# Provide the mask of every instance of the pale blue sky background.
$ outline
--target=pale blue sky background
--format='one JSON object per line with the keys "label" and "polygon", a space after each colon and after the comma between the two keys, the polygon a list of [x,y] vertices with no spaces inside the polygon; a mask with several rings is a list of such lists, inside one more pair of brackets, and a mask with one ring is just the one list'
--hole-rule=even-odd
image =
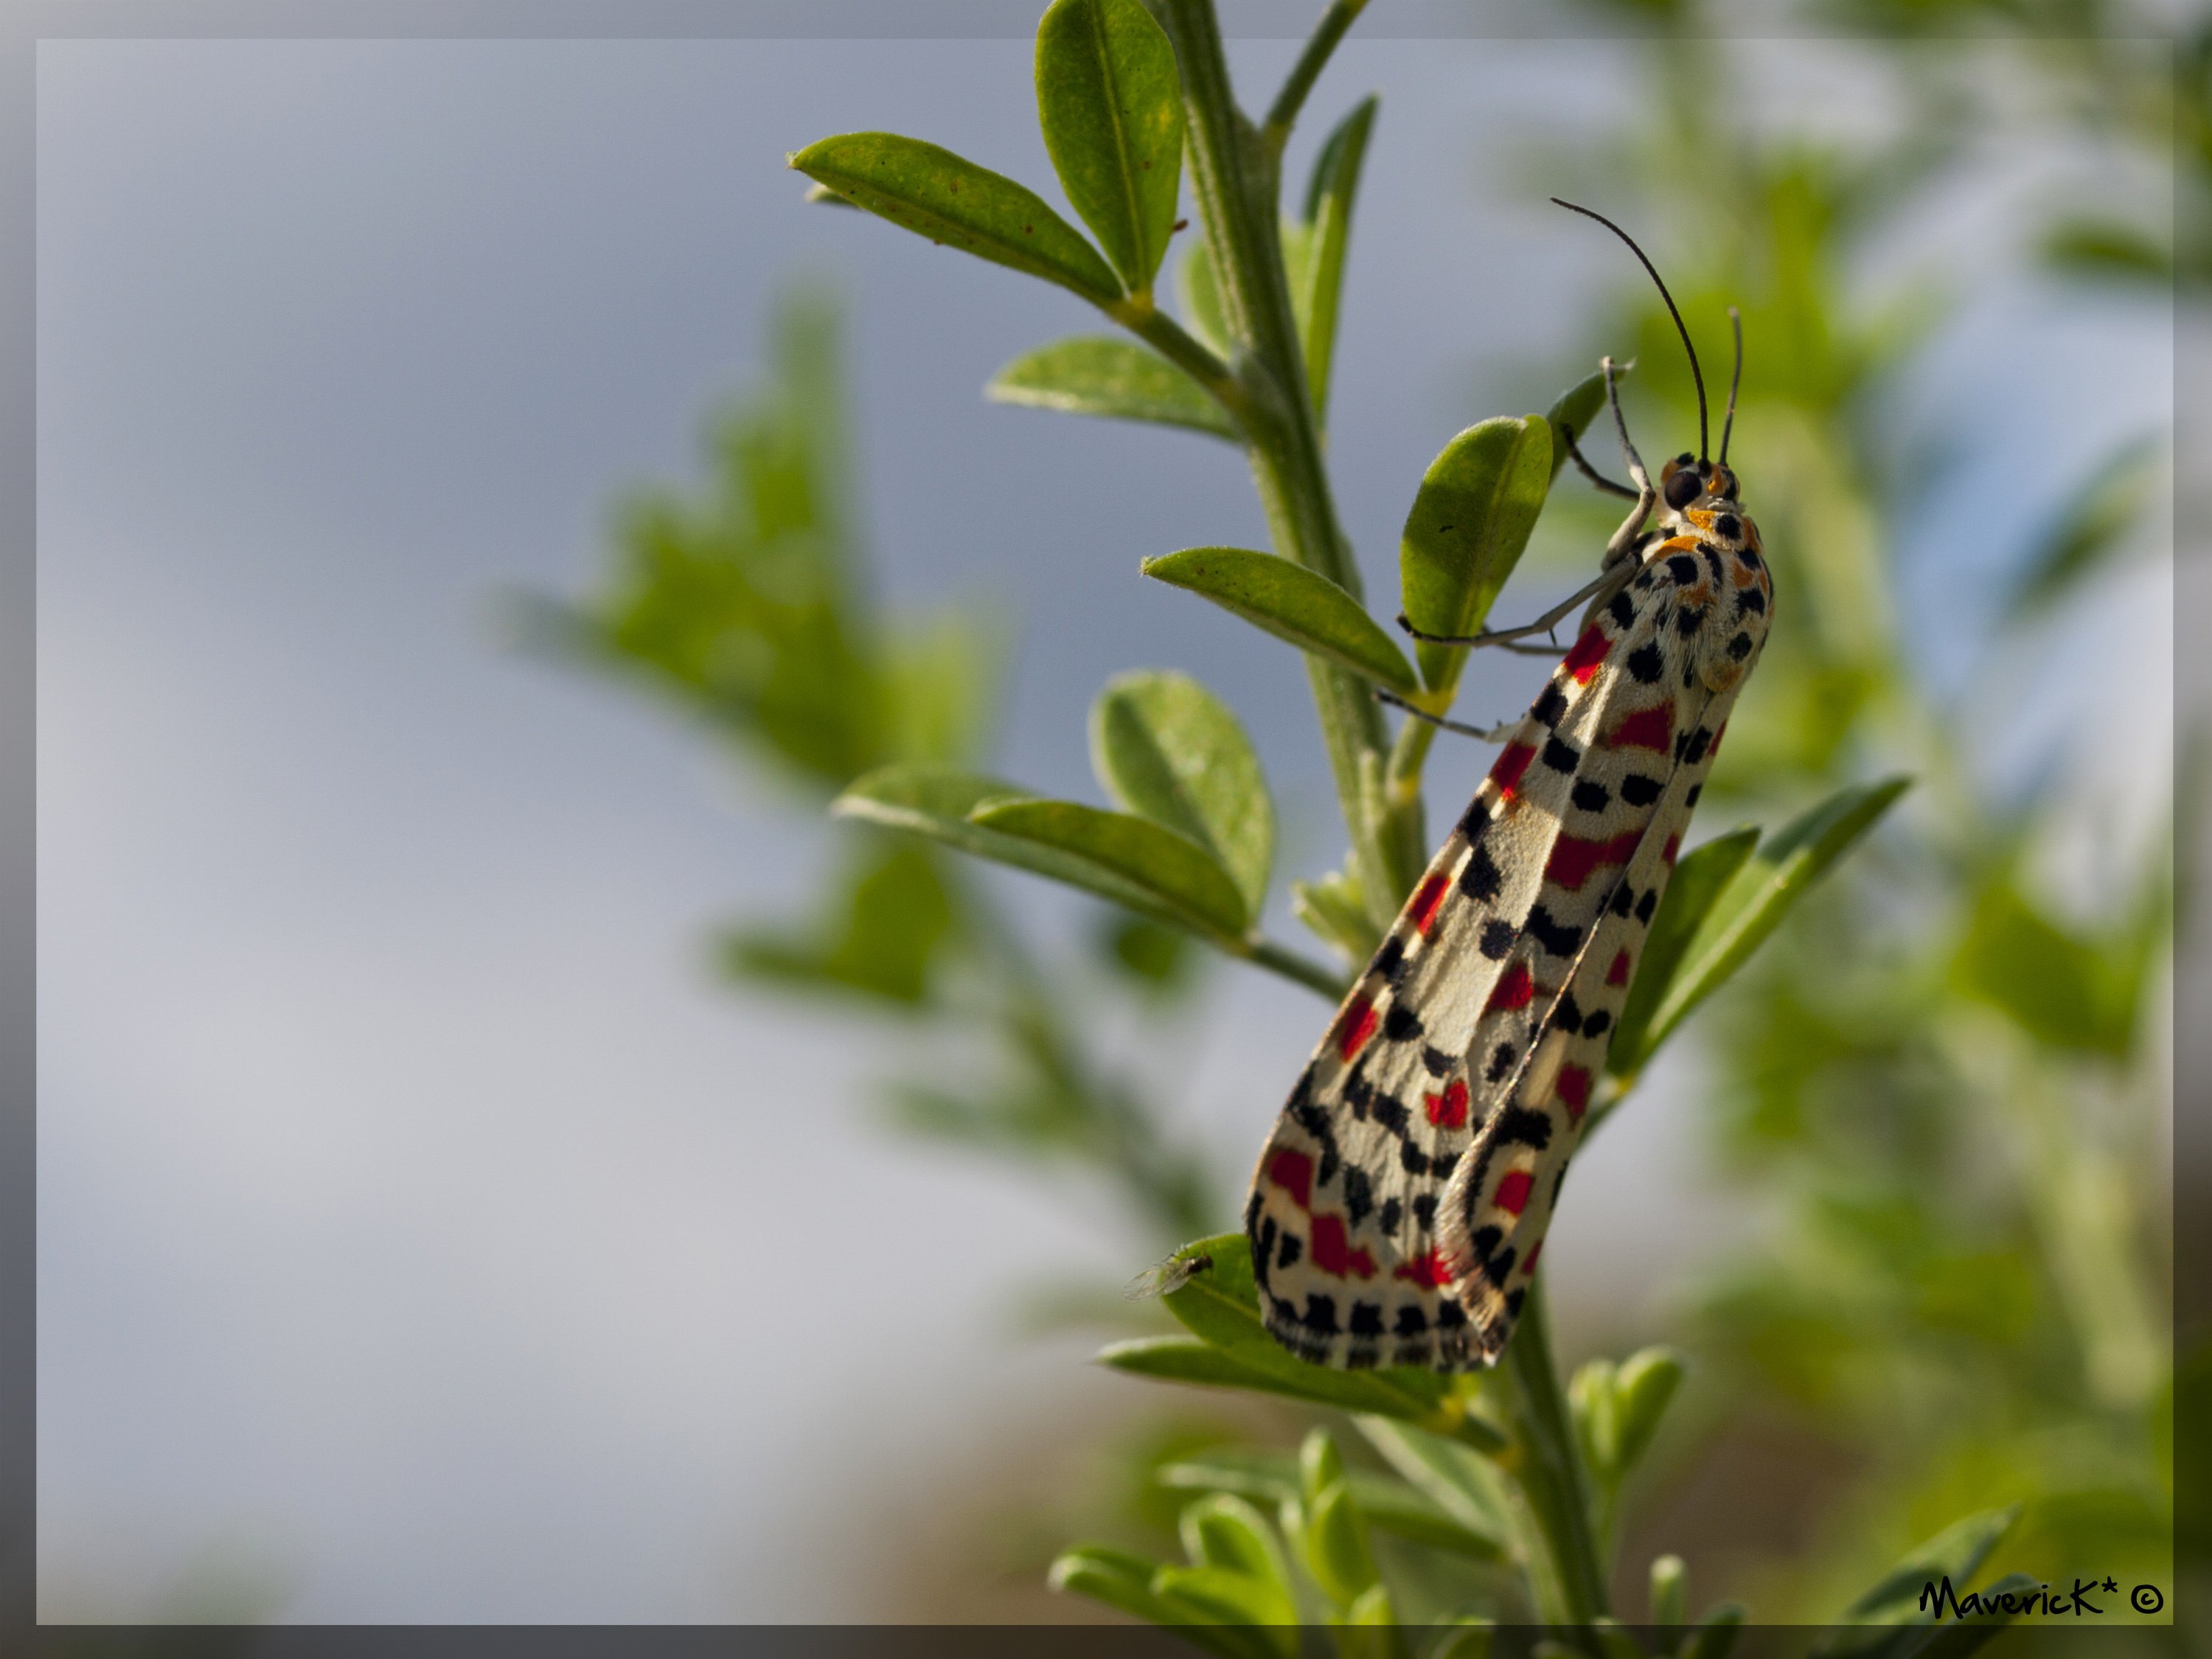
{"label": "pale blue sky background", "polygon": [[[1008,1421],[1038,1437],[1144,1402],[1082,1364],[1091,1344],[1010,1335],[1003,1293],[1039,1269],[1124,1277],[1139,1264],[1101,1206],[878,1138],[857,1109],[880,1058],[827,1018],[728,995],[702,964],[711,922],[787,904],[817,848],[651,707],[499,653],[485,618],[503,585],[574,591],[597,569],[611,501],[638,480],[696,476],[702,420],[754,365],[773,295],[801,274],[848,295],[868,525],[896,598],[989,595],[1022,630],[1003,772],[1089,797],[1083,710],[1109,673],[1143,663],[1200,672],[1251,726],[1290,815],[1289,866],[1310,872],[1336,852],[1300,668],[1284,647],[1134,574],[1144,554],[1261,536],[1240,459],[1207,441],[991,406],[975,391],[1007,357],[1096,319],[1068,295],[801,199],[784,151],[856,126],[913,131],[1044,187],[1024,41],[700,43],[46,43],[40,52],[40,1577],[46,1617],[147,1613],[183,1574],[243,1571],[286,1617],[319,1620],[808,1619],[878,1609],[858,1530]],[[1555,210],[1516,143],[1589,131],[1628,86],[1623,52],[1604,43],[1353,42],[1322,86],[1319,115],[1383,88],[1340,349],[1334,465],[1373,592],[1389,594],[1397,527],[1419,471],[1454,429],[1566,384],[1577,304],[1626,277],[1618,251]],[[2091,457],[2166,416],[2172,347],[2160,308],[2081,301],[2005,274],[2019,205],[2074,162],[2031,153],[1990,161],[1889,258],[1935,260],[1974,298],[1896,416],[1899,443],[1965,434],[1973,464],[1905,534],[1914,639],[1961,683],[1994,571]],[[1706,1234],[1682,1226],[1695,1186],[1681,1063],[1579,1164],[1550,1260],[1566,1300],[1645,1316]],[[1226,1172],[1248,1160],[1323,1011],[1299,989],[1227,973],[1186,1097]],[[2151,565],[2062,647],[2141,711],[2169,706],[2166,590]],[[1757,94],[1870,120],[1830,48],[1760,46]],[[1502,714],[1537,670],[1505,663],[1469,679],[1468,708]],[[1437,799],[1462,792],[1486,762],[1472,746],[1440,753]],[[2163,757],[2154,720],[2103,763],[2122,778]],[[1273,83],[1291,47],[1239,47],[1247,85]],[[2065,688],[2043,702],[2045,737],[2082,713]]]}

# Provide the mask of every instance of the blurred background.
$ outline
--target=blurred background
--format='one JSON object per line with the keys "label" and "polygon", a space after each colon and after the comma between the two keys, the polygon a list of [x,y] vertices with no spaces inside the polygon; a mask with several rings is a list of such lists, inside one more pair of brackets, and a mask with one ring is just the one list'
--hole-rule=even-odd
{"label": "blurred background", "polygon": [[[1135,1319],[1117,1287],[1174,1243],[1231,1225],[1249,1164],[1328,1010],[1319,1000],[1055,890],[829,823],[827,799],[879,760],[956,755],[1046,792],[1096,800],[1083,736],[1091,697],[1126,667],[1184,668],[1227,699],[1254,736],[1283,813],[1285,872],[1318,876],[1342,851],[1302,670],[1291,650],[1135,573],[1171,547],[1266,542],[1241,457],[1201,434],[1062,419],[981,397],[1006,361],[1097,320],[1068,295],[805,200],[783,154],[826,133],[877,127],[927,137],[1058,197],[1036,130],[1026,39],[469,43],[47,41],[39,50],[40,1597],[44,1619],[545,1621],[1085,1617],[1041,1580],[1074,1528],[1140,1538],[1168,1515],[1145,1472],[1176,1449],[1297,1425],[1101,1372],[1088,1356]],[[1907,769],[1920,783],[1891,824],[1775,941],[1579,1158],[1546,1256],[1564,1359],[1663,1339],[1692,1356],[1690,1395],[1630,1510],[1631,1552],[1668,1547],[1766,1618],[1817,1617],[1908,1544],[1972,1508],[2023,1499],[2027,1571],[2161,1570],[2170,1524],[2175,347],[2204,332],[2212,149],[2203,43],[2141,38],[2173,19],[1960,3],[1836,14],[1860,39],[1700,40],[1686,12],[1641,11],[1638,40],[1397,39],[1385,4],[1339,51],[1285,173],[1358,95],[1380,91],[1336,358],[1329,463],[1376,611],[1395,609],[1397,529],[1428,459],[1475,419],[1544,407],[1606,351],[1640,357],[1628,412],[1646,454],[1688,442],[1687,378],[1625,251],[1543,198],[1585,199],[1636,231],[1674,287],[1717,377],[1729,302],[1743,307],[1748,354],[1734,459],[1779,568],[1784,617],[1698,830],[1774,822],[1838,782]],[[1500,616],[1532,611],[1581,583],[1615,514],[1565,479]],[[1460,708],[1487,722],[1525,702],[1541,665],[1474,664]],[[1432,763],[1431,821],[1455,813],[1488,751],[1454,744]],[[1296,41],[1237,39],[1231,60],[1249,106],[1280,79]]]}

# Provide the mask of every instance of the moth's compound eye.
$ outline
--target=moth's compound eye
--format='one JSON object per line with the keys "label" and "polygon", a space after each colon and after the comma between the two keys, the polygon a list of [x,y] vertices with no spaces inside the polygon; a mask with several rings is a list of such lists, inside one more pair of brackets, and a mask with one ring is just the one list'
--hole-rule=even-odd
{"label": "moth's compound eye", "polygon": [[1663,487],[1662,495],[1668,507],[1678,511],[1684,509],[1703,493],[1703,483],[1697,473],[1692,471],[1677,471],[1668,478]]}

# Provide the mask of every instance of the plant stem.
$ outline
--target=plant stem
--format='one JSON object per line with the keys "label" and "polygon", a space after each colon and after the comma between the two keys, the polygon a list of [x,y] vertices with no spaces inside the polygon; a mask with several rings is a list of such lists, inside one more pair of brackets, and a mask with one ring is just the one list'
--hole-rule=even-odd
{"label": "plant stem", "polygon": [[[1234,102],[1218,20],[1210,0],[1158,0],[1158,13],[1176,50],[1187,106],[1186,136],[1192,180],[1216,273],[1226,325],[1239,348],[1231,368],[1249,398],[1243,418],[1256,487],[1276,550],[1358,596],[1362,584],[1338,524],[1327,478],[1282,258],[1279,231],[1279,161]],[[1419,873],[1421,863],[1377,812],[1387,737],[1379,709],[1358,677],[1310,654],[1309,674],[1357,875],[1371,917],[1387,927]],[[1333,38],[1317,51],[1316,74]]]}
{"label": "plant stem", "polygon": [[1255,938],[1243,953],[1245,959],[1316,991],[1334,1001],[1340,1000],[1349,988],[1344,977],[1326,965],[1301,956],[1272,940]]}
{"label": "plant stem", "polygon": [[1368,3],[1368,0],[1333,0],[1267,112],[1261,134],[1261,140],[1279,156],[1306,98],[1340,40]]}
{"label": "plant stem", "polygon": [[1507,1463],[1527,1501],[1550,1559],[1549,1589],[1556,1592],[1557,1605],[1545,1609],[1548,1617],[1563,1625],[1583,1628],[1609,1612],[1602,1558],[1592,1528],[1587,1487],[1568,1405],[1560,1389],[1548,1339],[1548,1322],[1539,1285],[1531,1284],[1503,1363],[1515,1446]]}

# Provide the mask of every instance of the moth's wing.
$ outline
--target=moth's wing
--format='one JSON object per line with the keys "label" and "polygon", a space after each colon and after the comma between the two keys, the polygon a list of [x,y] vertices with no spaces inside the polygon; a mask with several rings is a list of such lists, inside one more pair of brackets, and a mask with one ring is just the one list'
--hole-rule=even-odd
{"label": "moth's wing", "polygon": [[1311,1362],[1331,1365],[1423,1364],[1453,1370],[1482,1363],[1462,1306],[1445,1292],[1436,1228],[1443,1188],[1486,1107],[1466,1067],[1470,1044],[1529,920],[1575,781],[1556,728],[1619,642],[1626,607],[1594,617],[1519,726],[1333,1023],[1293,1091],[1257,1166],[1244,1218],[1266,1324],[1277,1339]]}
{"label": "moth's wing", "polygon": [[1476,1038],[1504,1091],[1477,1131],[1444,1195],[1439,1231],[1444,1266],[1489,1361],[1502,1352],[1534,1270],[1546,1230],[1656,908],[1749,660],[1727,676],[1724,691],[1710,690],[1709,626],[1685,632],[1680,617],[1706,618],[1710,584],[1672,582],[1662,568],[1650,586],[1631,590],[1638,620],[1631,638],[1658,651],[1658,673],[1627,673],[1607,683],[1607,694],[1574,710],[1565,727],[1585,754],[1578,781],[1593,785],[1555,842],[1535,906],[1554,926],[1548,941],[1534,925],[1506,972],[1525,960],[1533,992],[1519,1009],[1496,1011]]}

